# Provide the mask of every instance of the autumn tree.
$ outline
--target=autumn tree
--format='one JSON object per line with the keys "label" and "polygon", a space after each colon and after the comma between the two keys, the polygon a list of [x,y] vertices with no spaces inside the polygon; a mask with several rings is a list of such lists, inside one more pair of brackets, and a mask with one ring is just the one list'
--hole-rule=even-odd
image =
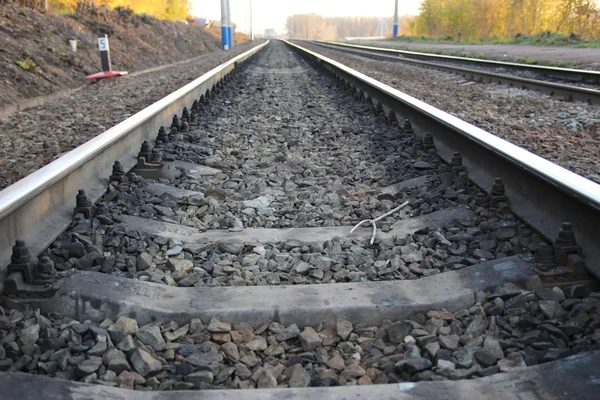
{"label": "autumn tree", "polygon": [[471,40],[496,38],[507,39],[517,36],[528,36],[548,31],[566,34],[573,34],[586,38],[598,38],[600,34],[600,11],[596,0],[422,0],[420,12],[411,28],[412,34],[440,37],[447,36],[458,37],[460,32],[462,38]]}
{"label": "autumn tree", "polygon": [[146,0],[49,0],[50,8],[63,12],[75,13],[78,3],[90,3],[96,7],[105,6],[112,8],[120,6],[132,9],[135,13],[140,14],[144,13],[155,17],[161,19],[178,20],[187,18],[191,7],[189,0],[154,0],[150,1]]}

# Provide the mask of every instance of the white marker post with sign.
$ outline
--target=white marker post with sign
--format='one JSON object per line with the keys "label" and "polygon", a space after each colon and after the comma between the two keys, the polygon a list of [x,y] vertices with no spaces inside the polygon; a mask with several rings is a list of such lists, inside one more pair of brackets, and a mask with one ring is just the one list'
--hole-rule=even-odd
{"label": "white marker post with sign", "polygon": [[127,75],[129,73],[126,71],[112,71],[108,38],[107,34],[98,34],[98,44],[100,55],[102,68],[102,72],[87,76],[86,79],[90,80],[94,79],[98,79],[117,76]]}

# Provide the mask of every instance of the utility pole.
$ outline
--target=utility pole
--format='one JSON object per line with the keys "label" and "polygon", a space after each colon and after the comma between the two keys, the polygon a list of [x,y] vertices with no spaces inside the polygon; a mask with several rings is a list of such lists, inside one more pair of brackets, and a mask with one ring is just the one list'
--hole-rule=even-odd
{"label": "utility pole", "polygon": [[228,28],[228,18],[227,11],[228,13],[227,4],[227,0],[221,0],[221,23],[222,45],[222,50],[227,51],[230,49],[229,43]]}
{"label": "utility pole", "polygon": [[253,35],[252,12],[252,0],[250,0],[250,11],[249,9],[250,15],[250,19],[249,24],[250,28],[250,32],[249,37],[250,35],[250,41],[253,41]]}
{"label": "utility pole", "polygon": [[397,37],[398,35],[398,0],[395,0],[394,20],[393,23],[393,37]]}
{"label": "utility pole", "polygon": [[231,48],[234,46],[233,37],[233,27],[231,19],[231,17],[230,0],[226,0],[227,15],[228,21],[227,26],[228,40],[229,48]]}

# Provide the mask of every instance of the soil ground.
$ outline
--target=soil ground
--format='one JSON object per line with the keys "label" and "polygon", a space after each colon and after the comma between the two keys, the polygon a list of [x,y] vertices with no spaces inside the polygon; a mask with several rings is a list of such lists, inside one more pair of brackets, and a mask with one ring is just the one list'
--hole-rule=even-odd
{"label": "soil ground", "polygon": [[361,41],[354,44],[361,44],[413,50],[429,51],[458,52],[466,55],[471,54],[482,54],[491,58],[497,59],[501,58],[514,59],[524,58],[542,61],[546,61],[567,62],[577,64],[593,64],[600,69],[600,48],[582,48],[560,47],[538,46],[533,45],[501,44],[466,45],[444,44],[418,43],[383,41]]}
{"label": "soil ground", "polygon": [[[92,15],[61,15],[50,12],[43,13],[12,3],[0,5],[0,109],[30,99],[68,89],[79,87],[87,83],[85,76],[101,71],[97,40],[98,34],[108,34],[113,69],[133,72],[192,58],[219,49],[221,43],[216,36],[202,27],[184,24],[180,22],[162,21],[143,15],[134,15],[114,10],[100,18]],[[73,53],[69,40],[77,40],[77,52]]]}

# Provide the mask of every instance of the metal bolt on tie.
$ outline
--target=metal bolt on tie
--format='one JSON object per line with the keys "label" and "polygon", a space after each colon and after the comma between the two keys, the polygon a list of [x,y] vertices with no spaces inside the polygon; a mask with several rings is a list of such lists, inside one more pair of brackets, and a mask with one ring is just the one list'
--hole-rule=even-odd
{"label": "metal bolt on tie", "polygon": [[554,255],[552,247],[546,243],[541,242],[537,247],[534,254],[534,258],[537,265],[539,269],[543,271],[547,271],[551,269],[556,266],[554,262]]}
{"label": "metal bolt on tie", "polygon": [[73,213],[74,215],[80,213],[84,215],[87,220],[93,217],[95,212],[95,208],[91,201],[88,197],[84,189],[79,189],[76,198],[76,206]]}
{"label": "metal bolt on tie", "polygon": [[389,110],[391,111],[388,114],[388,121],[390,126],[396,126],[398,125],[398,121],[395,113],[393,110]]}
{"label": "metal bolt on tie", "polygon": [[365,223],[370,223],[373,229],[372,236],[370,242],[371,245],[373,245],[376,236],[377,228],[376,223],[382,219],[398,211],[408,205],[410,201],[406,201],[397,207],[382,215],[374,219],[370,220],[365,220],[361,221],[350,230],[350,233],[352,233],[360,226]]}
{"label": "metal bolt on tie", "polygon": [[423,146],[425,150],[431,150],[435,151],[435,146],[433,136],[429,133],[427,133],[423,138]]}
{"label": "metal bolt on tie", "polygon": [[112,174],[109,178],[109,182],[117,181],[119,183],[123,183],[125,180],[125,172],[123,167],[121,163],[117,160],[113,165]]}
{"label": "metal bolt on tie", "polygon": [[169,142],[169,139],[165,129],[164,126],[161,126],[158,133],[156,141],[157,145],[160,141],[163,145],[164,144]]}
{"label": "metal bolt on tie", "polygon": [[406,133],[414,133],[414,131],[411,123],[409,119],[406,119],[404,123],[403,130]]}
{"label": "metal bolt on tie", "polygon": [[158,149],[153,149],[151,155],[150,163],[151,162],[157,164],[162,164],[162,152]]}
{"label": "metal bolt on tie", "polygon": [[129,181],[133,183],[137,183],[139,182],[139,178],[138,175],[133,172],[129,172],[127,175]]}
{"label": "metal bolt on tie", "polygon": [[148,161],[150,159],[150,155],[152,150],[150,143],[148,141],[144,141],[142,144],[140,152],[138,154],[138,158],[144,158]]}
{"label": "metal bolt on tie", "polygon": [[39,257],[37,269],[38,275],[41,280],[50,280],[54,278],[56,274],[55,263],[46,255],[42,255]]}
{"label": "metal bolt on tie", "polygon": [[174,127],[178,129],[180,128],[180,123],[179,119],[177,115],[174,115],[173,118],[171,126],[172,129]]}
{"label": "metal bolt on tie", "polygon": [[184,118],[182,121],[180,129],[181,132],[186,133],[190,131],[189,125],[187,121],[188,120]]}

